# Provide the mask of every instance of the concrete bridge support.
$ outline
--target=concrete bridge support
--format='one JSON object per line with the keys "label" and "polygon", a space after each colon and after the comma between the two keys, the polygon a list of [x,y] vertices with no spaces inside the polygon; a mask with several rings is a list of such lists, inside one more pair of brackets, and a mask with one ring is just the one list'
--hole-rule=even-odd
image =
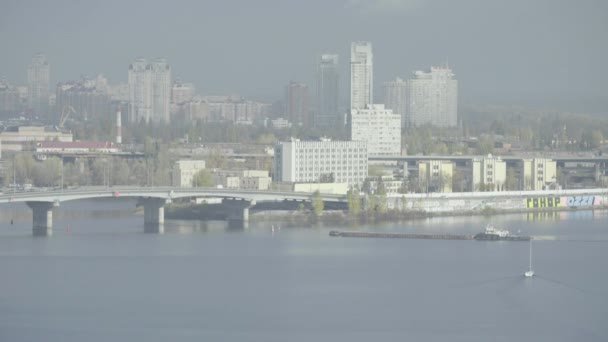
{"label": "concrete bridge support", "polygon": [[230,208],[228,218],[228,223],[230,227],[247,228],[249,219],[249,209],[257,203],[253,200],[239,199],[223,199],[222,204]]}
{"label": "concrete bridge support", "polygon": [[54,203],[50,202],[41,202],[29,201],[25,203],[32,209],[33,217],[33,226],[32,230],[34,236],[47,236],[52,235],[53,217],[53,211]]}
{"label": "concrete bridge support", "polygon": [[144,211],[144,231],[147,233],[164,233],[164,207],[168,200],[157,198],[144,198],[139,201],[143,205]]}

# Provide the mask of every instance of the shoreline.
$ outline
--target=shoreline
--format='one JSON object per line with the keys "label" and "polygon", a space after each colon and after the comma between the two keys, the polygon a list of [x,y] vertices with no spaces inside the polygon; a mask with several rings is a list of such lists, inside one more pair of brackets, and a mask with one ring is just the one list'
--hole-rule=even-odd
{"label": "shoreline", "polygon": [[[249,222],[283,222],[316,224],[314,223],[359,224],[410,221],[438,217],[488,216],[515,214],[542,214],[583,211],[607,211],[608,206],[603,206],[544,208],[529,208],[507,209],[486,208],[481,210],[446,212],[429,212],[418,210],[388,210],[384,212],[371,211],[363,211],[355,216],[344,210],[326,210],[316,217],[311,210],[283,210],[251,212],[249,218]],[[167,219],[207,221],[205,220],[225,220],[225,211],[210,207],[206,208],[200,205],[173,205],[166,208],[165,215]]]}

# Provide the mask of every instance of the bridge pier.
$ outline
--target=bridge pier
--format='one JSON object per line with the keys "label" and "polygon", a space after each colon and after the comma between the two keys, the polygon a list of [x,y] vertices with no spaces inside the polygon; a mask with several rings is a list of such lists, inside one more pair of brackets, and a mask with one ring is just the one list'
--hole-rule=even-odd
{"label": "bridge pier", "polygon": [[256,204],[255,200],[237,199],[222,199],[222,204],[230,207],[229,214],[227,219],[230,227],[247,228],[249,219],[249,209]]}
{"label": "bridge pier", "polygon": [[144,231],[147,233],[164,233],[164,207],[167,202],[165,199],[155,198],[144,198],[140,200],[144,208]]}
{"label": "bridge pier", "polygon": [[48,236],[52,235],[53,217],[53,211],[54,203],[50,202],[45,202],[27,201],[26,204],[32,209],[33,217],[33,224],[32,231],[34,236]]}

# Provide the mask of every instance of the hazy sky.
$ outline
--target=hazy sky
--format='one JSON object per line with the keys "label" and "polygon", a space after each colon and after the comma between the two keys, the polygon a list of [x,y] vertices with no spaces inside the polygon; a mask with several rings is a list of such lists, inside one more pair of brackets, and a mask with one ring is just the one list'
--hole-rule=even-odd
{"label": "hazy sky", "polygon": [[461,100],[473,102],[534,99],[538,102],[605,100],[608,96],[608,0],[300,0],[134,1],[0,0],[0,74],[14,83],[25,83],[27,65],[35,52],[45,52],[50,62],[52,83],[77,78],[82,74],[104,73],[111,83],[126,82],[128,65],[137,56],[163,56],[171,63],[174,78],[194,82],[200,91],[207,94],[238,93],[246,96],[273,99],[281,97],[283,86],[291,80],[313,83],[316,56],[323,52],[337,52],[340,56],[343,93],[347,91],[350,41],[369,40],[373,45],[376,94],[382,82],[398,76],[408,77],[413,70],[423,69],[449,61],[460,83]]}

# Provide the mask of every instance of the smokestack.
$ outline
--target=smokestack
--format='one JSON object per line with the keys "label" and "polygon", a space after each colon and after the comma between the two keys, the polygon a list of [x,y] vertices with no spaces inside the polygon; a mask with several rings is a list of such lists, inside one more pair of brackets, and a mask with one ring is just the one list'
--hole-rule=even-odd
{"label": "smokestack", "polygon": [[122,141],[121,122],[122,121],[121,112],[120,108],[118,108],[116,114],[116,143],[121,145]]}

